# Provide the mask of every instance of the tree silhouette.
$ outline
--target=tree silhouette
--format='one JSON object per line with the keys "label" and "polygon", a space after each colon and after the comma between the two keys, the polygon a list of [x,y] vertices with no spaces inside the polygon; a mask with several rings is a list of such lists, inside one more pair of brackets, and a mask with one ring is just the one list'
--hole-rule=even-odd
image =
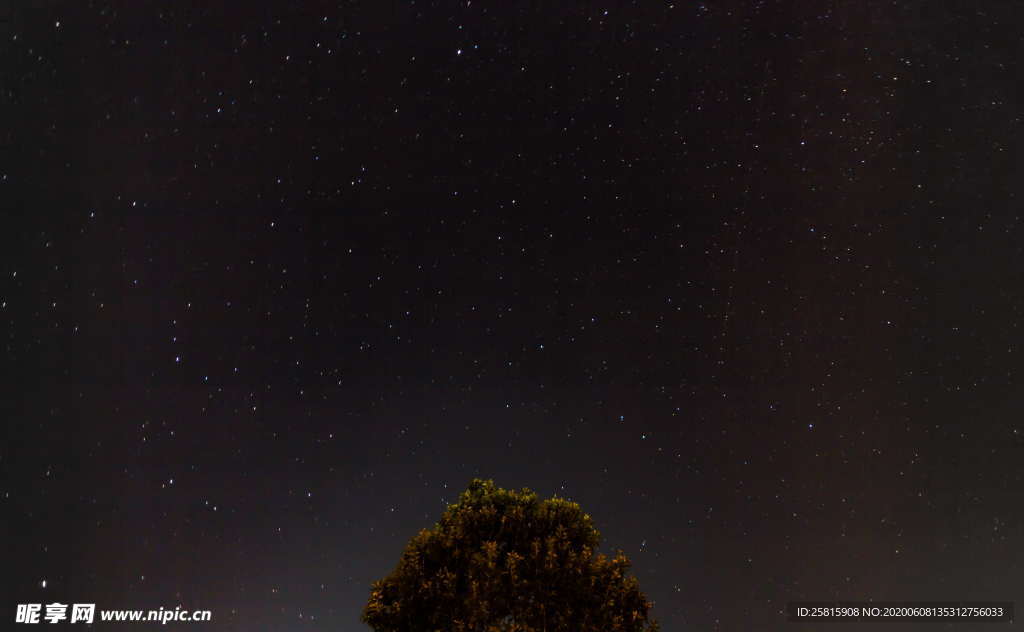
{"label": "tree silhouette", "polygon": [[621,551],[610,558],[596,552],[601,536],[578,504],[559,498],[541,500],[527,488],[519,492],[497,488],[491,480],[474,479],[455,504],[448,507],[434,528],[421,530],[407,545],[393,573],[372,584],[370,597],[361,619],[378,632],[646,632],[659,630],[658,624],[647,617],[652,605],[639,590],[637,579],[626,574],[631,564]]}

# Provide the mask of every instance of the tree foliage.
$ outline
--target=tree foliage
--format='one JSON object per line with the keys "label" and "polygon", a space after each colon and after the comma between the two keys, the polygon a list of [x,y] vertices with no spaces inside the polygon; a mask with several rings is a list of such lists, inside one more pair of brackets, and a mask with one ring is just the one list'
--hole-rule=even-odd
{"label": "tree foliage", "polygon": [[627,573],[630,563],[621,551],[610,557],[595,552],[601,539],[590,518],[576,503],[557,498],[541,500],[527,488],[519,492],[497,488],[492,481],[474,479],[456,504],[450,505],[434,528],[421,530],[407,545],[394,572],[374,583],[361,619],[378,632],[645,632],[658,630],[657,623],[648,619],[652,605],[639,590],[637,579]]}

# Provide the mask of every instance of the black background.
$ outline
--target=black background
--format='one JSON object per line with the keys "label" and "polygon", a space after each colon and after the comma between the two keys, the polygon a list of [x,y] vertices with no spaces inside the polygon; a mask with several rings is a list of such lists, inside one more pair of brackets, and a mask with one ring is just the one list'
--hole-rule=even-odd
{"label": "black background", "polygon": [[576,500],[594,517],[609,550],[624,549],[666,630],[811,630],[785,620],[785,603],[796,600],[1015,600],[1022,584],[1022,435],[1019,367],[1022,306],[1020,10],[1011,2],[486,3],[288,3],[25,2],[1,12],[6,163],[0,181],[3,212],[0,322],[7,368],[0,498],[10,620],[16,603],[95,602],[98,608],[210,608],[216,630],[355,630],[372,581],[390,571],[409,536],[434,522],[474,475]]}

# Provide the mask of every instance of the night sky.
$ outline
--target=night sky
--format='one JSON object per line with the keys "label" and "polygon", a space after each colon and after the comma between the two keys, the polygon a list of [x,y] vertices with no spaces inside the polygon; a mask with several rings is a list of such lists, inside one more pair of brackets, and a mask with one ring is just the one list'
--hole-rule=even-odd
{"label": "night sky", "polygon": [[[20,602],[95,602],[98,608],[186,607],[213,610],[213,623],[156,629],[359,631],[370,582],[391,572],[407,539],[436,520],[474,476],[572,499],[593,516],[607,551],[624,550],[666,631],[821,630],[785,620],[785,604],[797,600],[1024,600],[1024,375],[1024,244],[1020,9],[1016,2],[468,2],[25,2],[0,9],[4,158],[0,163],[0,328],[5,362],[0,502],[6,628]],[[871,625],[874,630],[954,629],[933,624]]]}

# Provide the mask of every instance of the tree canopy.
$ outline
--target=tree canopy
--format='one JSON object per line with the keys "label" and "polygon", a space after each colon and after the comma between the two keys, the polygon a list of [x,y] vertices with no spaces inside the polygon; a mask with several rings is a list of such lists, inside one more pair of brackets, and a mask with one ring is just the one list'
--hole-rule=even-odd
{"label": "tree canopy", "polygon": [[627,573],[631,563],[620,550],[612,558],[596,552],[601,536],[578,504],[557,497],[541,500],[529,489],[517,491],[498,488],[491,480],[474,479],[455,504],[449,506],[433,529],[424,529],[409,541],[393,573],[374,583],[361,619],[378,632],[646,632],[660,629],[648,616],[652,605],[640,591],[637,579]]}

